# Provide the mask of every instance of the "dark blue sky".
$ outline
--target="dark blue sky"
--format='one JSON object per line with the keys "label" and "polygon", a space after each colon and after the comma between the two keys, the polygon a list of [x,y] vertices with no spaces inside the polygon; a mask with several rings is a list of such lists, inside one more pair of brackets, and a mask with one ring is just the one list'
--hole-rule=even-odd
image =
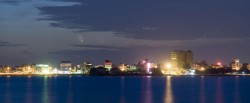
{"label": "dark blue sky", "polygon": [[148,58],[156,62],[166,62],[170,60],[170,52],[174,50],[187,49],[193,50],[195,61],[206,60],[210,63],[221,61],[226,64],[234,58],[239,58],[243,62],[250,62],[250,29],[250,1],[248,0],[67,0],[0,0],[0,64],[4,64],[19,65],[23,63],[49,63],[54,64],[58,63],[62,60],[70,60],[75,63],[79,63],[83,61],[88,60],[96,64],[100,64],[103,60],[108,59],[117,63],[123,62],[128,63],[135,63],[144,58]]}

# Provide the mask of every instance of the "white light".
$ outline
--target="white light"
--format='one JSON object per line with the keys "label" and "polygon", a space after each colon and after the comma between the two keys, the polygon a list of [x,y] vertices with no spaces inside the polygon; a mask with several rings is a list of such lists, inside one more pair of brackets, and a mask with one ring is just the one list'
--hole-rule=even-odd
{"label": "white light", "polygon": [[57,74],[58,72],[59,71],[55,68],[53,71],[53,73]]}
{"label": "white light", "polygon": [[41,72],[44,74],[50,74],[49,70],[47,69],[45,69]]}
{"label": "white light", "polygon": [[147,63],[147,71],[149,74],[149,70],[151,67],[151,63]]}
{"label": "white light", "polygon": [[195,75],[195,70],[189,70],[184,74],[189,75]]}

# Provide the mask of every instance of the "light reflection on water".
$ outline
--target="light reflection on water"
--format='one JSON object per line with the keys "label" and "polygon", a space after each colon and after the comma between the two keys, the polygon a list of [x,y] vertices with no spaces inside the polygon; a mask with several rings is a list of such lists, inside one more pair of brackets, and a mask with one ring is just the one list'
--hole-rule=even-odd
{"label": "light reflection on water", "polygon": [[121,79],[121,96],[120,103],[126,103],[126,100],[124,92],[125,86],[124,88],[125,82],[124,78],[126,77],[122,76]]}
{"label": "light reflection on water", "polygon": [[43,103],[49,103],[49,96],[48,83],[48,76],[44,76],[43,83],[43,87],[42,96],[43,100],[42,98]]}
{"label": "light reflection on water", "polygon": [[144,83],[143,84],[145,85],[142,86],[143,90],[142,92],[145,94],[142,94],[142,98],[141,98],[143,103],[152,103],[152,93],[151,84],[152,86],[151,81],[151,76],[147,76],[146,78],[147,79],[143,81]]}
{"label": "light reflection on water", "polygon": [[175,99],[173,97],[171,83],[171,76],[167,76],[167,77],[166,81],[167,79],[166,86],[167,86],[166,89],[167,87],[165,95],[166,99],[165,97],[165,103],[173,103],[173,99]]}
{"label": "light reflection on water", "polygon": [[27,85],[26,89],[27,87],[26,98],[26,102],[24,103],[32,103],[32,81],[31,77],[28,77],[27,80]]}
{"label": "light reflection on water", "polygon": [[204,76],[201,76],[200,89],[200,103],[206,103],[206,98],[204,84],[205,86],[204,81]]}
{"label": "light reflection on water", "polygon": [[73,100],[73,95],[72,91],[73,93],[72,88],[72,77],[70,75],[68,79],[69,80],[68,89],[67,102],[68,103],[74,103]]}
{"label": "light reflection on water", "polygon": [[11,103],[12,101],[10,87],[10,77],[8,77],[6,78],[5,91],[5,96],[4,103]]}
{"label": "light reflection on water", "polygon": [[235,82],[235,86],[234,93],[235,91],[234,95],[235,93],[234,98],[234,102],[237,103],[241,103],[239,97],[240,97],[239,88],[239,79],[240,78],[236,77]]}
{"label": "light reflection on water", "polygon": [[216,93],[215,97],[216,95],[216,103],[224,103],[223,98],[224,100],[223,96],[222,85],[221,77],[218,77],[216,81],[217,88]]}
{"label": "light reflection on water", "polygon": [[40,76],[37,77],[33,76],[31,77],[6,77],[0,78],[0,101],[4,103],[103,103],[107,102],[112,103],[184,103],[182,102],[189,103],[197,102],[200,103],[243,103],[248,102],[248,97],[250,94],[249,90],[250,84],[248,81],[250,81],[250,77],[223,77],[210,76],[202,77],[197,76],[193,77],[177,77],[173,76],[161,77],[83,77],[85,76],[79,77],[74,76],[70,77],[66,76],[62,77],[60,76],[56,77]]}

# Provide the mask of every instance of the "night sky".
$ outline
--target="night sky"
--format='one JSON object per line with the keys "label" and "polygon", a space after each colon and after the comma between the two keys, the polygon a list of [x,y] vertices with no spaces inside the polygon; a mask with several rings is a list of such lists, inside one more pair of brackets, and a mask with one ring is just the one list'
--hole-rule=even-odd
{"label": "night sky", "polygon": [[155,62],[166,62],[170,60],[170,53],[174,50],[192,50],[194,54],[194,61],[206,60],[209,64],[219,61],[227,65],[234,58],[238,58],[244,63],[250,62],[250,0],[0,0],[0,64],[5,65],[20,65],[24,63],[47,63],[55,65],[63,60],[69,60],[76,64],[80,63],[87,60],[100,65],[106,58],[117,64],[121,62],[126,63],[137,63],[140,59],[148,58]]}

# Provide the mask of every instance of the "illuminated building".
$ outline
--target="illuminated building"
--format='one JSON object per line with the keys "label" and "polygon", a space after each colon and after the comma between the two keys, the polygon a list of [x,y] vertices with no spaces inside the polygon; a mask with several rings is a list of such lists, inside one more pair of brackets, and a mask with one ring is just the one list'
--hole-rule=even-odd
{"label": "illuminated building", "polygon": [[151,70],[150,69],[154,66],[152,62],[148,59],[143,59],[145,60],[140,61],[137,66],[139,67],[137,68],[142,70],[140,71],[143,73],[151,74]]}
{"label": "illuminated building", "polygon": [[93,66],[92,63],[91,63],[87,61],[85,62],[84,62],[80,65],[80,69],[81,69],[83,74],[89,74],[90,70]]}
{"label": "illuminated building", "polygon": [[241,64],[239,59],[233,59],[233,60],[230,64],[230,65],[232,68],[232,70],[236,70],[237,71],[241,69],[242,68],[242,64]]}
{"label": "illuminated building", "polygon": [[247,67],[247,68],[250,72],[250,64],[248,62]]}
{"label": "illuminated building", "polygon": [[105,60],[104,63],[104,68],[107,68],[108,70],[109,72],[112,67],[112,62],[109,60]]}
{"label": "illuminated building", "polygon": [[0,73],[4,73],[4,66],[0,65]]}
{"label": "illuminated building", "polygon": [[82,68],[81,70],[81,65],[77,65],[76,68],[76,73],[78,74],[82,74],[83,72]]}
{"label": "illuminated building", "polygon": [[72,68],[72,65],[71,61],[61,61],[60,68],[60,70],[58,70],[64,74],[67,73],[65,74],[69,74]]}
{"label": "illuminated building", "polygon": [[51,67],[49,65],[45,64],[37,64],[36,67],[37,73],[40,74],[50,74],[51,72]]}
{"label": "illuminated building", "polygon": [[136,64],[130,64],[132,65],[127,65],[127,71],[136,71],[138,69]]}
{"label": "illuminated building", "polygon": [[12,72],[12,68],[9,66],[0,66],[0,73],[11,73]]}
{"label": "illuminated building", "polygon": [[76,66],[72,66],[70,72],[71,73],[75,73],[73,74],[77,73],[77,67]]}
{"label": "illuminated building", "polygon": [[203,60],[198,62],[197,62],[193,64],[192,68],[198,71],[204,71],[209,68],[209,66],[207,62]]}
{"label": "illuminated building", "polygon": [[174,70],[172,70],[172,66],[171,63],[166,63],[164,67],[161,68],[161,72],[166,75],[167,74],[173,74]]}
{"label": "illuminated building", "polygon": [[193,54],[191,50],[184,51],[182,50],[177,50],[179,51],[175,51],[171,52],[171,63],[173,68],[177,68],[179,69],[181,68],[190,69],[193,63]]}
{"label": "illuminated building", "polygon": [[122,63],[118,66],[118,67],[120,71],[127,71],[128,69],[126,64]]}
{"label": "illuminated building", "polygon": [[192,68],[199,71],[205,71],[205,67],[202,66],[198,64],[193,64]]}
{"label": "illuminated building", "polygon": [[22,64],[21,66],[17,66],[16,69],[15,73],[19,73],[28,74],[32,74],[36,73],[36,65],[34,64],[31,65],[27,64]]}
{"label": "illuminated building", "polygon": [[223,68],[223,66],[221,62],[218,62],[215,64],[210,65],[210,67],[217,69],[222,68]]}

